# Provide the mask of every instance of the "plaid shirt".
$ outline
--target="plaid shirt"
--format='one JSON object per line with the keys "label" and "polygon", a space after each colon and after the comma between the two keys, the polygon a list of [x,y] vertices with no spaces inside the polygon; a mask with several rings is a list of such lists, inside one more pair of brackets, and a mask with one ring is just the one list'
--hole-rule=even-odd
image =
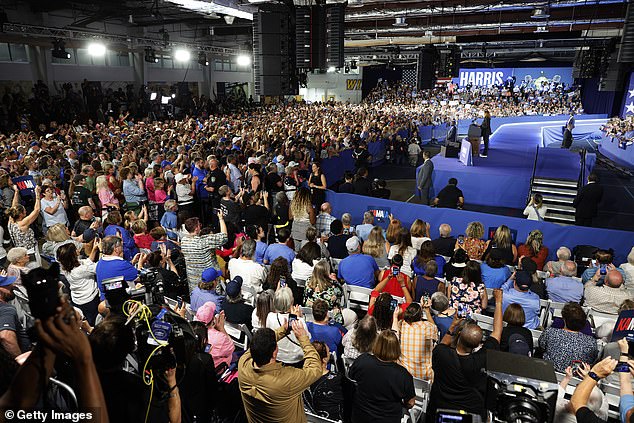
{"label": "plaid shirt", "polygon": [[330,234],[330,226],[332,222],[337,218],[327,213],[322,212],[317,216],[315,225],[320,235],[324,233]]}
{"label": "plaid shirt", "polygon": [[401,321],[400,326],[401,357],[399,363],[407,369],[413,377],[428,380],[433,379],[432,360],[432,351],[435,344],[438,340],[438,330],[435,324],[427,321],[418,321],[411,324]]}

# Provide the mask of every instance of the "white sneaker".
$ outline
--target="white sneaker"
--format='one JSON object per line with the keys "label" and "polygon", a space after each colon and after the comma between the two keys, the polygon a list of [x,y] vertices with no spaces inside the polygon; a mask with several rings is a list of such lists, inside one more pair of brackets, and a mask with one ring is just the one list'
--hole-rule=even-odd
{"label": "white sneaker", "polygon": [[483,158],[487,158],[488,156],[485,154],[484,153],[480,153],[479,156],[479,157]]}

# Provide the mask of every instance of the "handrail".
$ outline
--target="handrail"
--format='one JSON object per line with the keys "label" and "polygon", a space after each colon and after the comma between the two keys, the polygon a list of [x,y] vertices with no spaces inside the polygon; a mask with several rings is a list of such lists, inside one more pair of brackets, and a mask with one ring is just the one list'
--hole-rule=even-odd
{"label": "handrail", "polygon": [[536,146],[536,151],[532,172],[532,177],[531,175],[529,190],[526,202],[527,204],[530,202],[531,198],[532,188],[535,177],[537,161],[539,153],[539,146],[540,145]]}
{"label": "handrail", "polygon": [[583,185],[585,180],[586,160],[587,151],[586,149],[582,149],[580,153],[581,158],[580,163],[580,167],[579,175],[577,183],[577,189],[580,189]]}

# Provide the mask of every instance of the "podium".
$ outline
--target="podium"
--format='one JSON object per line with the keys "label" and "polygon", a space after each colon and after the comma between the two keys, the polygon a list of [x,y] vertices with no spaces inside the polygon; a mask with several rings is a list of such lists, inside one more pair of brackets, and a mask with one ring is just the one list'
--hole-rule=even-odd
{"label": "podium", "polygon": [[468,133],[468,139],[471,145],[471,150],[473,155],[478,155],[479,153],[480,140],[482,135],[481,127],[473,123],[469,126]]}
{"label": "podium", "polygon": [[461,141],[461,147],[458,159],[462,163],[466,166],[473,166],[473,162],[472,145],[467,137]]}

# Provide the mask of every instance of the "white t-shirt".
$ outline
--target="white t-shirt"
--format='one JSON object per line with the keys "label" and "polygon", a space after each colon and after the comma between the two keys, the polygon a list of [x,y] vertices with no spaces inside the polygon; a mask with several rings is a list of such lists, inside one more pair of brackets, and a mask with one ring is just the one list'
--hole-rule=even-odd
{"label": "white t-shirt", "polygon": [[[303,350],[300,346],[298,341],[293,332],[292,332],[287,336],[279,341],[278,342],[278,351],[277,360],[283,363],[292,364],[299,362],[304,358]],[[266,323],[266,327],[275,330],[279,328],[289,316],[287,313],[278,313],[270,312],[267,317]],[[303,318],[297,320],[301,322],[310,340],[312,337]]]}
{"label": "white t-shirt", "polygon": [[52,200],[41,199],[41,213],[44,219],[45,225],[46,227],[50,227],[58,223],[68,224],[68,219],[65,210],[61,202],[56,212],[52,215],[45,211],[48,207],[55,207],[57,202],[56,197]]}
{"label": "white t-shirt", "polygon": [[[417,253],[416,249],[412,247],[407,247],[407,248],[403,255],[403,264],[401,267],[401,272],[405,274],[411,278],[412,274],[411,264]],[[392,245],[388,253],[388,259],[392,259],[394,255],[398,254],[398,245]]]}
{"label": "white t-shirt", "polygon": [[237,276],[240,276],[243,280],[243,286],[249,286],[255,288],[257,292],[262,291],[262,285],[265,281],[267,276],[266,268],[260,264],[255,262],[252,260],[245,260],[241,258],[233,258],[229,260],[228,267],[230,278],[233,279]]}
{"label": "white t-shirt", "polygon": [[295,258],[292,263],[292,272],[291,276],[295,281],[300,280],[306,281],[312,274],[313,266],[312,266],[297,258]]}
{"label": "white t-shirt", "polygon": [[412,235],[411,239],[412,247],[417,250],[420,250],[422,243],[426,241],[431,241],[431,239],[427,237],[413,237]]}
{"label": "white t-shirt", "polygon": [[[532,205],[528,205],[524,210],[523,215],[528,216],[527,219],[530,220],[538,221],[539,219],[536,212],[536,208]],[[543,205],[537,209],[538,212],[542,219],[543,220],[545,216],[548,209],[547,205]]]}
{"label": "white t-shirt", "polygon": [[70,285],[71,297],[74,303],[78,305],[82,305],[92,301],[95,297],[99,295],[99,292],[95,278],[97,264],[88,259],[82,259],[79,266],[75,268],[70,272],[62,271],[61,273],[66,277]]}
{"label": "white t-shirt", "polygon": [[191,186],[188,184],[182,184],[178,183],[180,184],[176,184],[176,193],[178,197],[178,203],[183,205],[186,204],[191,203],[193,200],[193,196],[191,193]]}

